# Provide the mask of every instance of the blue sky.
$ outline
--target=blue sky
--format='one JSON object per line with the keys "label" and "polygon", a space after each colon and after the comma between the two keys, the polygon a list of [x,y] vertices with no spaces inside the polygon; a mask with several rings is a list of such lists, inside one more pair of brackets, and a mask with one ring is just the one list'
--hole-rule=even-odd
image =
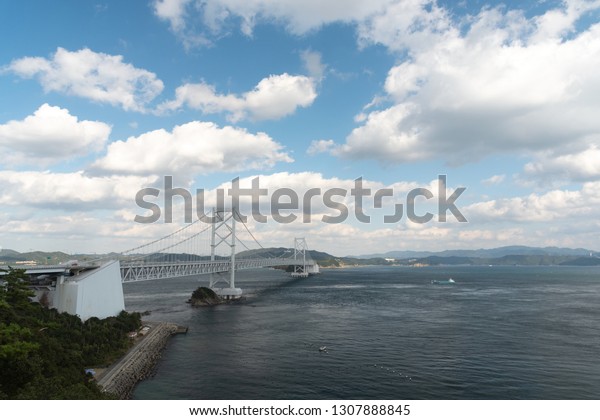
{"label": "blue sky", "polygon": [[[232,0],[70,1],[55,2],[29,1],[0,3],[0,33],[4,41],[0,53],[0,142],[1,222],[0,246],[25,251],[32,249],[92,252],[119,251],[173,230],[179,225],[134,223],[133,218],[145,212],[134,203],[137,190],[149,186],[161,188],[165,175],[173,175],[176,186],[207,189],[209,196],[238,176],[245,186],[257,175],[268,189],[292,188],[302,195],[307,188],[352,188],[358,176],[372,189],[393,188],[395,195],[385,200],[383,210],[374,210],[372,199],[362,205],[373,221],[365,225],[351,216],[345,223],[333,225],[320,221],[321,216],[337,212],[317,205],[313,222],[285,225],[252,223],[258,238],[268,247],[291,244],[295,236],[306,236],[310,246],[338,255],[359,254],[405,249],[435,250],[513,245],[584,247],[599,250],[600,206],[600,29],[600,1],[584,0],[522,2],[397,0],[300,1]],[[438,174],[446,174],[448,195],[458,187],[467,188],[455,203],[468,220],[416,224],[405,218],[393,225],[382,221],[396,203],[406,203],[407,191],[421,186],[437,193]],[[416,203],[418,212],[433,211],[436,197]],[[343,201],[353,215],[355,202],[349,195]]]}

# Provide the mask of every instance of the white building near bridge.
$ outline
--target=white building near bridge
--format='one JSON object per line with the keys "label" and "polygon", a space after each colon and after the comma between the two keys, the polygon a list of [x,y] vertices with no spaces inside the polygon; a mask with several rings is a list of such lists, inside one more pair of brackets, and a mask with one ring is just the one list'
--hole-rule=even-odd
{"label": "white building near bridge", "polygon": [[53,299],[53,306],[59,311],[77,315],[84,321],[92,317],[96,317],[101,319],[118,315],[125,307],[119,261],[109,261],[96,268],[78,272],[71,276],[62,275],[58,279]]}

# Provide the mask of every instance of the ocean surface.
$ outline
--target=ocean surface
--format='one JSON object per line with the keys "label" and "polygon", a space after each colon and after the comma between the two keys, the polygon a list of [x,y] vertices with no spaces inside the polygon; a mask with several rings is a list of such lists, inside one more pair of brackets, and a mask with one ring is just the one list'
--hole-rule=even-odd
{"label": "ocean surface", "polygon": [[[364,267],[324,270],[321,275],[303,279],[293,279],[281,271],[265,269],[238,272],[237,284],[247,296],[243,303],[204,308],[192,308],[185,302],[196,287],[208,284],[208,276],[125,284],[126,308],[130,311],[152,311],[146,319],[173,322],[190,327],[188,334],[174,337],[166,348],[153,376],[135,387],[134,399],[600,399],[600,267],[454,267]],[[431,280],[446,280],[451,277],[457,282],[453,285],[434,285]],[[320,346],[327,346],[328,352],[319,352]]]}

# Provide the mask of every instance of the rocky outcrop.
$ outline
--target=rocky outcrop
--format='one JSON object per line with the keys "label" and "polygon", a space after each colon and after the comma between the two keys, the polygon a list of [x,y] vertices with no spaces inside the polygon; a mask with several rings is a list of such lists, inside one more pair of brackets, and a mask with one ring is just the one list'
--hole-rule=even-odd
{"label": "rocky outcrop", "polygon": [[187,302],[195,307],[204,306],[212,306],[221,304],[226,302],[218,296],[212,289],[205,287],[198,287],[193,293],[191,298]]}
{"label": "rocky outcrop", "polygon": [[98,384],[105,392],[115,395],[121,399],[127,399],[138,382],[148,377],[152,372],[170,336],[178,332],[178,325],[169,323],[162,323],[154,325],[144,338],[134,347],[118,362],[114,365],[99,379]]}

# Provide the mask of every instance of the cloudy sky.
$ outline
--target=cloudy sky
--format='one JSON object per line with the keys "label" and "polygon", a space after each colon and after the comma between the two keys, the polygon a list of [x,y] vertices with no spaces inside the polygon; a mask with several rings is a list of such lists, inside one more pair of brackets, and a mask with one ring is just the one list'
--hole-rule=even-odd
{"label": "cloudy sky", "polygon": [[[136,224],[134,216],[149,214],[134,203],[137,191],[145,187],[163,188],[164,176],[172,176],[176,187],[205,190],[207,207],[214,202],[217,188],[229,187],[236,176],[244,188],[257,176],[270,194],[278,188],[292,188],[301,198],[309,188],[343,188],[349,193],[334,200],[349,207],[349,218],[341,224],[324,223],[320,218],[340,214],[315,198],[310,224],[301,216],[292,224],[250,222],[256,237],[266,246],[290,246],[295,236],[306,236],[309,246],[338,255],[363,254],[390,250],[435,250],[516,245],[600,248],[600,0],[485,1],[371,0],[269,0],[23,1],[0,2],[0,153],[0,247],[26,251],[104,252],[122,250],[175,230],[184,222],[182,211],[176,211],[176,223]],[[447,197],[458,188],[467,188],[454,203],[469,222],[460,224],[455,217],[418,224],[404,217],[393,223],[384,223],[384,215],[393,214],[397,204],[406,205],[409,190],[427,187],[435,196],[415,200],[416,214],[435,213],[438,196],[438,175],[447,175]],[[354,215],[360,210],[350,192],[359,177],[370,190],[392,189],[376,207],[372,197],[364,200],[361,212],[372,216],[369,224]],[[147,198],[163,207],[162,198]]]}

